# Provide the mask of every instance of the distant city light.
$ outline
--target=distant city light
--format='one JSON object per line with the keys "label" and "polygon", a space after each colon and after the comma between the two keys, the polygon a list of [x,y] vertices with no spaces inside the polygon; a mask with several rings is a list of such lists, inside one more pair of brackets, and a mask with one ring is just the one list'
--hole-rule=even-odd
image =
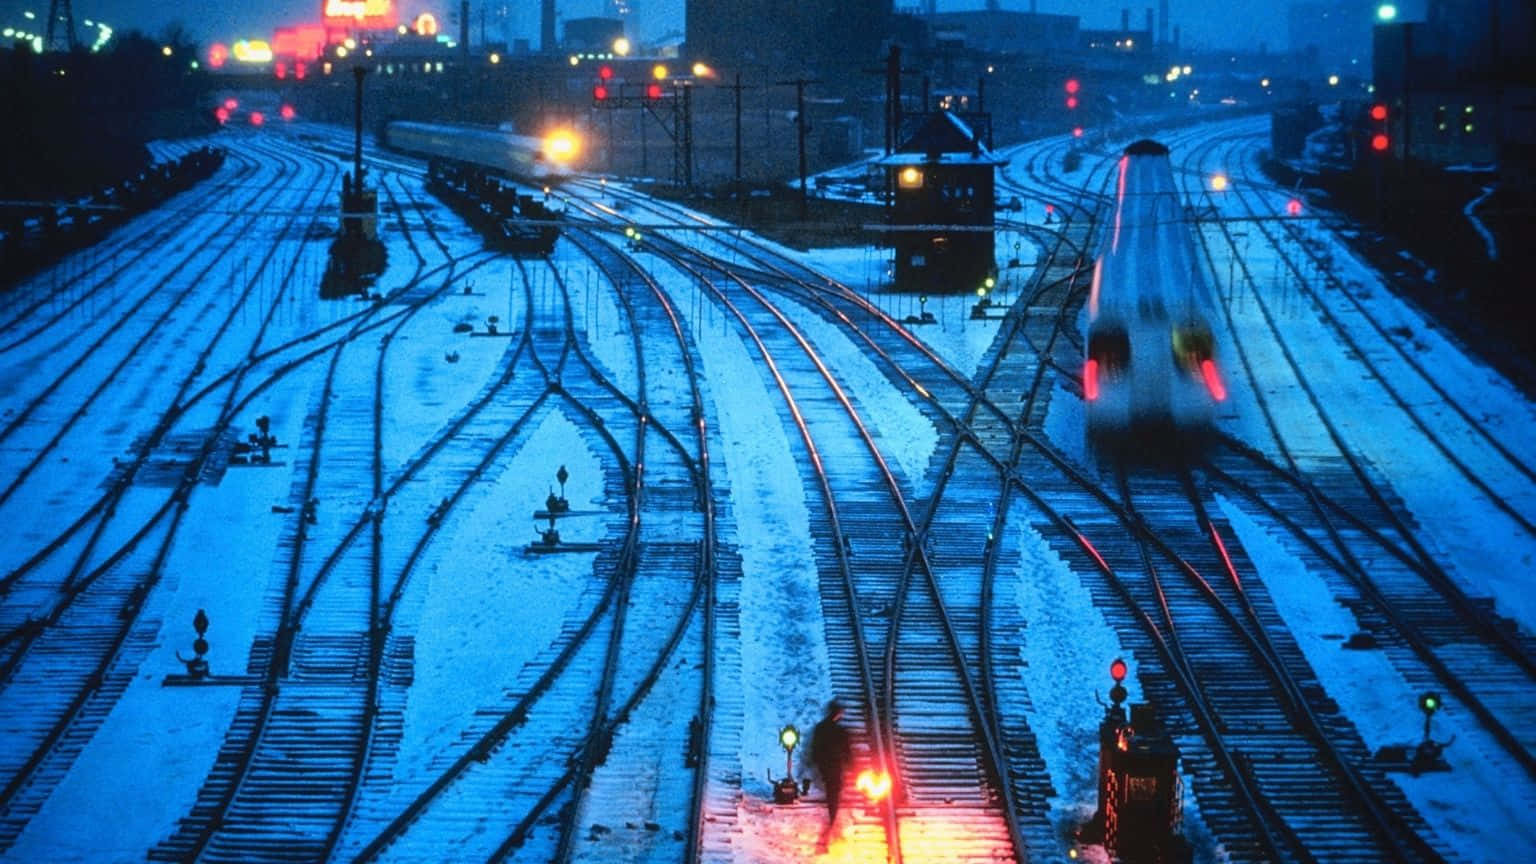
{"label": "distant city light", "polygon": [[692,72],[695,77],[704,78],[711,78],[716,77],[715,71],[707,65],[701,62],[695,62],[692,67]]}
{"label": "distant city light", "polygon": [[1213,191],[1221,192],[1226,190],[1229,185],[1229,181],[1226,175],[1219,173],[1215,173],[1210,179],[1210,186]]}
{"label": "distant city light", "polygon": [[348,53],[348,49],[344,45],[336,47],[336,56],[339,58],[345,58]]}
{"label": "distant city light", "polygon": [[1337,86],[1340,80],[1338,75],[1335,74],[1328,77],[1328,82],[1329,86]]}
{"label": "distant city light", "polygon": [[173,50],[170,45],[162,46],[161,52],[163,56],[168,57],[172,56]]}
{"label": "distant city light", "polygon": [[622,57],[628,55],[632,49],[630,41],[624,37],[617,37],[612,44],[612,52]]}
{"label": "distant city light", "polygon": [[1265,88],[1269,88],[1271,82],[1268,77],[1261,79],[1260,83],[1261,87]]}
{"label": "distant city light", "polygon": [[1192,75],[1192,66],[1188,65],[1184,65],[1182,68],[1182,74],[1187,75]]}
{"label": "distant city light", "polygon": [[667,66],[663,64],[656,64],[652,70],[653,77],[658,80],[663,80],[667,78],[669,71]]}
{"label": "distant city light", "polygon": [[348,37],[344,39],[342,44],[349,50],[355,50],[357,43],[355,39],[351,37]]}
{"label": "distant city light", "polygon": [[500,53],[492,52],[489,57],[490,63],[494,65],[499,64],[501,58],[499,54]]}
{"label": "distant city light", "polygon": [[579,56],[574,54],[569,57],[569,64],[574,67],[580,64],[580,60]]}
{"label": "distant city light", "polygon": [[264,40],[238,40],[232,47],[233,56],[237,61],[249,63],[262,63],[271,62],[274,56],[269,43]]}
{"label": "distant city light", "polygon": [[415,33],[420,36],[434,36],[438,34],[439,30],[439,26],[436,18],[430,12],[423,12],[415,19],[414,26]]}
{"label": "distant city light", "polygon": [[1377,8],[1377,15],[1378,19],[1384,22],[1388,22],[1394,20],[1397,16],[1398,11],[1396,6],[1391,3],[1385,3]]}

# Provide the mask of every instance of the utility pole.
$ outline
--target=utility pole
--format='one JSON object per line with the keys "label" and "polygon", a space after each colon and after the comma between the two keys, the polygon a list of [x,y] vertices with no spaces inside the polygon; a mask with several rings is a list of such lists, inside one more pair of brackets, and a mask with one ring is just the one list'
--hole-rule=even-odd
{"label": "utility pole", "polygon": [[800,217],[802,221],[808,220],[807,171],[806,138],[809,127],[805,117],[804,94],[805,87],[810,84],[820,84],[819,80],[800,78],[794,80],[775,82],[779,86],[794,85],[797,91],[797,105],[796,118],[798,145],[798,156],[800,187]]}
{"label": "utility pole", "polygon": [[742,92],[741,75],[739,71],[734,74],[734,82],[731,88],[734,92],[735,174],[735,193],[738,197],[742,197],[743,189],[742,160]]}

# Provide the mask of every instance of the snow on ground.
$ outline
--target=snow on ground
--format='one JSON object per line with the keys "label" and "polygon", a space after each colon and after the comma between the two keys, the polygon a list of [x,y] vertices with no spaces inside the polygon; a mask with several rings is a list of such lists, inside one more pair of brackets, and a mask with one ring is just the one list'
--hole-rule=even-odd
{"label": "snow on ground", "polygon": [[[272,557],[286,517],[270,512],[271,505],[286,501],[291,477],[287,467],[231,469],[217,487],[197,487],[192,498],[196,516],[186,521],[159,588],[150,594],[143,613],[144,621],[160,624],[160,639],[140,662],[138,674],[64,778],[4,858],[13,861],[141,861],[145,851],[172,834],[178,820],[189,812],[234,716],[240,687],[161,687],[164,675],[186,671],[176,656],[192,657],[193,617],[202,608],[209,618],[207,658],[215,675],[244,674],[247,651],[255,636]],[[301,408],[307,401],[309,381],[300,378],[296,390],[274,395],[272,408],[287,403]],[[148,516],[148,495],[126,499],[119,512],[144,514],[121,521],[139,524]],[[275,423],[279,436],[290,430]],[[211,549],[221,550],[214,559],[206,553]]]}
{"label": "snow on ground", "polygon": [[[133,860],[171,832],[204,778],[234,711],[235,688],[161,688],[158,681],[190,647],[192,613],[207,608],[215,673],[242,672],[284,517],[269,511],[289,495],[289,469],[236,469],[193,495],[197,525],[179,542],[166,581],[150,596],[145,616],[163,628],[134,682],[5,860]],[[763,407],[781,402],[755,356],[716,311],[700,305],[691,322],[714,404],[743,566],[740,604],[744,724],[741,738],[738,861],[775,862],[807,858],[824,815],[817,800],[785,808],[772,805],[767,777],[784,771],[776,731],[788,721],[808,731],[831,692],[813,556],[806,536],[807,502],[795,466],[797,447],[776,415],[765,422]],[[417,574],[401,606],[400,630],[416,637],[416,668],[395,777],[417,777],[453,746],[475,707],[502,704],[519,667],[553,638],[591,569],[590,555],[523,559],[515,550],[532,533],[526,514],[541,503],[554,465],[571,468],[570,498],[617,513],[623,502],[603,501],[599,460],[563,413],[551,411],[457,508],[435,543],[451,551]],[[1062,681],[1105,682],[1104,662],[1123,651],[1077,579],[1020,514],[1013,515],[1022,551],[1016,598],[1026,623],[1026,683],[1034,699],[1031,719],[1058,793],[1055,818],[1064,827],[1091,809],[1093,729],[1100,711],[1080,698],[1053,699]],[[1336,637],[1354,630],[1351,617],[1277,539],[1232,503],[1221,506],[1319,676],[1371,745],[1415,738],[1420,728],[1412,691],[1379,652],[1343,652]],[[1516,860],[1535,840],[1524,822],[1534,803],[1528,780],[1509,777],[1454,702],[1436,719],[1437,738],[1455,733],[1452,774],[1397,779],[1442,837],[1477,860]],[[483,383],[485,365],[504,340],[455,338],[450,325],[500,308],[489,290],[483,298],[447,301],[407,328],[409,350],[391,361],[391,380],[426,412],[392,415],[385,442],[394,461]],[[794,313],[877,427],[895,463],[917,478],[933,449],[934,428],[854,344],[805,308]],[[1470,507],[1424,529],[1460,563],[1459,576],[1496,592],[1499,604],[1530,626],[1529,553]],[[1448,509],[1437,462],[1414,455],[1413,436],[1358,413],[1355,391],[1341,390],[1328,403],[1363,438],[1371,458],[1392,478],[1422,521]],[[1474,402],[1474,414],[1493,413],[1514,449],[1530,441],[1533,408],[1497,377],[1406,315],[1412,348]],[[596,353],[621,385],[632,372],[626,331],[607,290],[591,289],[563,243],[558,257]],[[929,297],[937,324],[911,327],[964,373],[974,373],[998,325],[968,320],[969,294]],[[815,250],[803,259],[854,287],[899,318],[918,312],[915,296],[879,291],[888,264],[879,254],[858,250]],[[1332,338],[1257,247],[1246,255],[1256,283],[1303,345]],[[253,404],[251,414],[268,413],[281,440],[297,443],[318,372],[305,371]],[[1046,427],[1058,447],[1084,461],[1079,401],[1058,386]],[[1241,290],[1230,305],[1261,375],[1277,361],[1252,324],[1258,306]],[[1299,439],[1317,427],[1285,382],[1263,382],[1282,407],[1282,434]],[[1320,349],[1307,355],[1343,387],[1358,379],[1358,369]],[[1252,404],[1243,400],[1226,425],[1258,436]],[[1498,575],[1483,563],[1489,547],[1523,549]],[[447,384],[436,371],[449,350],[460,350],[459,379]],[[1398,302],[1362,279],[1364,301],[1395,310]],[[1185,796],[1192,841],[1210,851],[1189,794]],[[860,860],[861,843],[836,844],[827,860]],[[347,373],[348,386],[371,385],[371,366]],[[644,724],[666,722],[659,713],[644,715],[627,734],[644,734]],[[414,261],[392,231],[392,261]],[[572,531],[601,535],[602,517]],[[135,496],[127,505],[140,513],[152,498]],[[210,567],[206,549],[231,550]]]}
{"label": "snow on ground", "polygon": [[[1423,716],[1415,707],[1420,690],[1403,678],[1381,650],[1350,650],[1342,647],[1343,641],[1360,628],[1352,612],[1331,599],[1329,584],[1299,561],[1300,548],[1267,530],[1233,500],[1218,495],[1219,506],[1262,576],[1267,590],[1319,679],[1372,751],[1387,744],[1416,744],[1423,734]],[[1478,861],[1518,861],[1536,845],[1536,828],[1527,817],[1536,810],[1536,788],[1454,696],[1447,694],[1431,728],[1435,740],[1455,739],[1444,755],[1453,768],[1451,774],[1390,775],[1444,841]]]}
{"label": "snow on ground", "polygon": [[602,462],[584,441],[579,427],[560,410],[547,411],[507,458],[480,480],[450,514],[428,565],[414,577],[402,607],[413,606],[419,617],[404,621],[396,628],[415,637],[414,681],[407,697],[400,754],[392,773],[412,795],[444,756],[457,756],[460,735],[481,708],[505,708],[523,666],[554,641],[590,576],[595,553],[524,555],[521,548],[536,537],[531,512],[541,509],[558,465],[565,465],[570,474],[565,493],[574,510],[605,510],[609,516],[573,517],[561,522],[562,537],[575,541],[594,541],[602,538],[607,523],[624,513],[624,502],[604,500]]}

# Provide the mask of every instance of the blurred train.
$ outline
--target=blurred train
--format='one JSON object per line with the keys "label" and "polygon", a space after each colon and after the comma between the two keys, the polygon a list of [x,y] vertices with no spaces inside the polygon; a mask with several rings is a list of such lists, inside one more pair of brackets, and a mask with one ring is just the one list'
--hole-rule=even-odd
{"label": "blurred train", "polygon": [[1133,430],[1169,430],[1183,439],[1210,430],[1216,404],[1228,398],[1220,373],[1220,353],[1210,324],[1216,303],[1196,256],[1192,231],[1179,198],[1167,147],[1149,139],[1129,144],[1119,161],[1117,186],[1100,253],[1096,259],[1087,307],[1086,353],[1083,380],[1089,436],[1101,440]]}
{"label": "blurred train", "polygon": [[506,129],[445,125],[397,121],[386,124],[385,144],[398,151],[480,168],[488,174],[518,179],[545,181],[565,176],[576,170],[581,150],[579,138],[570,130],[557,130],[542,138],[520,135]]}

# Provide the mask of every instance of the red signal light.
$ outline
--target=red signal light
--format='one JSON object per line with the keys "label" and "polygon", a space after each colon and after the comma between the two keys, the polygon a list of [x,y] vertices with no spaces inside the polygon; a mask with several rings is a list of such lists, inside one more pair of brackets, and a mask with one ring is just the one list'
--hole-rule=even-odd
{"label": "red signal light", "polygon": [[1073,127],[1072,133],[1073,137],[1078,138],[1083,137],[1084,133],[1083,127],[1079,126]]}
{"label": "red signal light", "polygon": [[1110,669],[1110,673],[1113,680],[1118,684],[1124,680],[1128,671],[1128,667],[1125,661],[1121,658],[1116,658],[1111,664]]}
{"label": "red signal light", "polygon": [[234,111],[238,106],[237,100],[233,98],[228,98],[224,101],[223,106],[226,111]]}
{"label": "red signal light", "polygon": [[1067,109],[1075,109],[1078,105],[1078,99],[1074,96],[1068,96],[1065,102]]}
{"label": "red signal light", "polygon": [[603,81],[607,81],[612,79],[614,74],[612,67],[607,65],[604,65],[599,68],[599,78]]}
{"label": "red signal light", "polygon": [[662,95],[662,86],[658,83],[651,83],[646,86],[645,97],[650,100],[659,100]]}
{"label": "red signal light", "polygon": [[260,112],[252,112],[249,116],[249,121],[252,126],[260,126],[264,124],[265,120],[264,114]]}
{"label": "red signal light", "polygon": [[607,99],[609,95],[607,87],[600,84],[593,87],[593,97],[595,101],[603,101]]}
{"label": "red signal light", "polygon": [[1386,121],[1388,113],[1386,104],[1377,103],[1372,106],[1370,110],[1370,116],[1372,120],[1379,121]]}
{"label": "red signal light", "polygon": [[230,111],[226,108],[221,106],[216,109],[215,114],[218,121],[221,125],[227,123],[230,116]]}
{"label": "red signal light", "polygon": [[1079,92],[1080,86],[1079,81],[1074,78],[1069,78],[1065,83],[1065,91],[1069,94],[1075,94]]}
{"label": "red signal light", "polygon": [[1085,361],[1083,377],[1084,396],[1089,401],[1094,401],[1098,399],[1099,395],[1098,372],[1098,364],[1097,360],[1090,358]]}
{"label": "red signal light", "polygon": [[274,64],[274,69],[275,77],[280,80],[287,78],[287,65],[281,61]]}
{"label": "red signal light", "polygon": [[1299,216],[1302,211],[1302,204],[1300,200],[1296,198],[1291,198],[1286,205],[1286,211],[1288,215],[1295,216]]}
{"label": "red signal light", "polygon": [[1371,145],[1372,149],[1378,152],[1386,151],[1389,146],[1389,138],[1384,134],[1375,134],[1371,140]]}
{"label": "red signal light", "polygon": [[293,120],[296,115],[295,109],[291,105],[285,104],[281,106],[280,113],[283,120],[288,121]]}

